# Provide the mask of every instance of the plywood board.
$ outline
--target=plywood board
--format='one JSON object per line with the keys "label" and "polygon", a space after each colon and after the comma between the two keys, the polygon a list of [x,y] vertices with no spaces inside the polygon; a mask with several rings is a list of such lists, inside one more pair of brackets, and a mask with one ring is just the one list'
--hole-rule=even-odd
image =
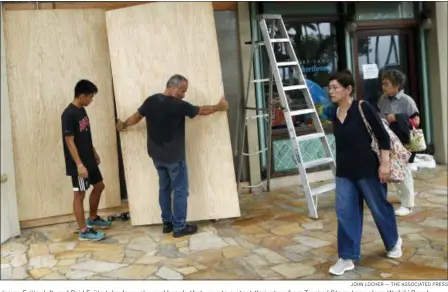
{"label": "plywood board", "polygon": [[[103,9],[108,10],[121,8],[144,4],[145,3],[150,3],[156,1],[127,1],[87,2],[83,1],[69,2],[58,2],[27,2],[23,3],[17,2],[7,2],[3,3],[5,10],[25,10],[48,9]],[[236,11],[238,2],[232,1],[222,1],[218,2],[212,2],[215,11]]]}
{"label": "plywood board", "polygon": [[[116,101],[118,116],[123,119],[133,114],[146,98],[152,94],[163,92],[167,81],[170,76],[177,73],[183,75],[189,79],[188,101],[197,105],[216,104],[223,94],[223,89],[217,40],[211,2],[166,2],[148,4],[106,12],[106,18]],[[197,117],[192,120],[187,118],[186,135],[187,161],[189,173],[190,191],[187,220],[194,221],[199,220],[238,217],[240,213],[227,116],[224,111],[208,117]],[[121,140],[132,225],[156,224],[161,222],[158,200],[158,175],[147,153],[145,121],[122,133]]]}
{"label": "plywood board", "polygon": [[1,208],[0,212],[1,218],[0,242],[3,243],[10,238],[20,235],[20,228],[18,214],[15,180],[15,172],[12,137],[11,130],[11,122],[8,92],[6,68],[6,60],[4,34],[3,24],[4,20],[3,15],[3,5],[0,4],[0,17],[1,43],[0,41],[1,56],[0,63],[1,69],[0,76],[1,81],[0,85],[1,95],[1,118],[1,146],[0,155],[1,184],[0,188],[1,198]]}
{"label": "plywood board", "polygon": [[[8,11],[4,12],[6,46],[7,68],[14,148],[19,217],[21,221],[68,214],[72,213],[73,192],[70,178],[65,175],[60,116],[65,107],[73,100],[75,83],[81,79],[89,79],[97,85],[99,92],[92,103],[87,109],[92,127],[93,142],[102,159],[101,170],[107,187],[100,203],[100,208],[120,206],[119,180],[116,137],[112,82],[104,12],[100,10],[46,10],[44,11]],[[88,195],[84,205],[88,206]]]}

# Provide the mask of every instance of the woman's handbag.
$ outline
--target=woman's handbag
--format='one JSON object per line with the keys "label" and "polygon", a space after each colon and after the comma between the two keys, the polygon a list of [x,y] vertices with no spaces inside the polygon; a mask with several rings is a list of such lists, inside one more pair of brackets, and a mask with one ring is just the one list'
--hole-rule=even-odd
{"label": "woman's handbag", "polygon": [[[396,135],[389,127],[387,121],[382,119],[384,126],[390,137],[390,157],[389,161],[390,167],[390,176],[389,181],[395,183],[404,181],[405,168],[407,165],[411,155],[411,153],[405,148]],[[372,145],[371,143],[372,150],[377,154],[379,161],[381,158],[377,140],[368,122],[365,117],[364,113],[361,107],[362,100],[359,103],[359,110],[360,112],[366,127],[372,139]]]}
{"label": "woman's handbag", "polygon": [[424,135],[422,129],[417,129],[415,126],[415,122],[411,119],[409,119],[409,123],[410,122],[412,126],[412,130],[410,130],[410,140],[409,144],[405,145],[406,149],[412,152],[421,152],[426,150],[426,143]]}

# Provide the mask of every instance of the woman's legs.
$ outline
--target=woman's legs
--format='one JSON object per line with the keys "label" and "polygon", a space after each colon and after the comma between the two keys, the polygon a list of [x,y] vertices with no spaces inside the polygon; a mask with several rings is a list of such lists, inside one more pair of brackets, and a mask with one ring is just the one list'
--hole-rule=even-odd
{"label": "woman's legs", "polygon": [[387,251],[389,252],[393,251],[397,244],[400,243],[400,255],[395,257],[401,256],[401,241],[399,237],[395,214],[392,205],[387,200],[387,185],[381,183],[378,177],[373,177],[360,180],[356,183],[371,212]]}
{"label": "woman's legs", "polygon": [[338,250],[339,258],[338,262],[330,268],[329,272],[335,275],[342,275],[345,271],[354,269],[353,260],[359,260],[361,256],[361,242],[363,218],[363,201],[361,196],[355,183],[349,179],[336,177],[336,211],[338,222],[338,230],[337,234],[338,242]]}
{"label": "woman's legs", "polygon": [[338,240],[338,251],[339,257],[344,259],[359,260],[361,257],[361,242],[363,219],[363,200],[354,181],[344,178],[336,177],[336,211],[338,222],[338,230],[337,234]]}
{"label": "woman's legs", "polygon": [[407,164],[404,170],[405,170],[404,175],[404,181],[398,184],[397,183],[397,188],[400,194],[401,207],[395,211],[395,215],[400,216],[405,216],[410,214],[415,204],[414,201],[414,182],[411,169]]}

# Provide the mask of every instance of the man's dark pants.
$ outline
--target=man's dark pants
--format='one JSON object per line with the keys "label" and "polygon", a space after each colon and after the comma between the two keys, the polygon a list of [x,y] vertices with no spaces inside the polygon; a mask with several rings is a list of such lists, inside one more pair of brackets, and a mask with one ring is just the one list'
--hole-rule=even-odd
{"label": "man's dark pants", "polygon": [[[159,202],[162,212],[162,219],[164,223],[173,223],[174,231],[177,231],[181,229],[185,226],[187,211],[187,200],[189,193],[188,175],[186,163],[185,161],[181,161],[174,163],[166,163],[154,161],[154,164],[157,170],[159,178]],[[171,195],[172,191],[174,191],[174,203],[173,205]],[[174,208],[172,211],[172,204]]]}

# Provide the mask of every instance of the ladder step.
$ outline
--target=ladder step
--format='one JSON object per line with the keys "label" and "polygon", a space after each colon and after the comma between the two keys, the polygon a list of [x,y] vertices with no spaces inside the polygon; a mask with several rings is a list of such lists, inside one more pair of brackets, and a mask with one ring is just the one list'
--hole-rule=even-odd
{"label": "ladder step", "polygon": [[303,163],[303,167],[306,169],[315,167],[331,163],[332,161],[333,163],[333,158],[329,157],[325,157],[327,158],[323,158],[307,162]]}
{"label": "ladder step", "polygon": [[239,187],[243,189],[244,188],[248,189],[247,188],[251,189],[249,188],[256,188],[266,185],[266,181],[264,181],[260,182],[260,183],[256,185],[252,185],[242,186],[242,185]]}
{"label": "ladder step", "polygon": [[258,83],[267,82],[271,80],[269,79],[256,79],[258,80],[253,80],[250,82],[254,83]]}
{"label": "ladder step", "polygon": [[281,14],[261,14],[254,17],[258,20],[265,19],[265,20],[272,19],[282,19],[282,18]]}
{"label": "ladder step", "polygon": [[[317,209],[318,195],[335,190],[336,185],[334,181],[330,184],[324,185],[313,189],[308,185],[309,175],[306,170],[321,166],[330,166],[334,176],[336,162],[332,156],[331,150],[316,109],[313,105],[312,97],[306,82],[303,70],[301,68],[301,60],[297,58],[295,51],[293,47],[293,42],[290,38],[282,17],[280,14],[261,14],[256,17],[259,27],[261,40],[245,42],[252,45],[252,59],[257,49],[266,49],[266,53],[269,61],[269,65],[272,76],[257,76],[252,79],[259,79],[248,82],[248,86],[255,83],[258,85],[275,84],[276,90],[275,94],[270,87],[269,99],[272,99],[274,94],[280,99],[284,115],[294,151],[292,157],[299,171],[302,183],[306,185],[305,192],[310,217],[318,219]],[[299,142],[311,140],[316,139],[321,140],[327,157],[305,162],[301,150],[302,146]],[[313,124],[317,130],[307,135],[296,135],[296,131],[294,127],[292,118],[295,116],[306,115],[310,114],[313,118]],[[295,91],[302,94],[308,106],[290,110],[288,95]],[[281,72],[285,69],[291,71],[291,67],[299,81],[295,84],[284,83]],[[276,50],[278,45],[274,44],[279,44],[282,50],[286,52],[288,57],[277,61]],[[243,134],[243,138],[237,153],[244,153],[245,137]],[[270,186],[271,173],[267,170],[267,176],[266,189],[269,190]],[[257,111],[256,114],[267,114],[270,116],[270,111]],[[272,110],[274,106],[279,106],[269,101],[268,108]],[[279,28],[279,34],[274,36],[271,33]],[[237,182],[241,181],[241,168],[240,168]],[[254,65],[251,60],[251,70],[254,70]],[[267,150],[271,156],[272,155],[270,146]],[[259,155],[260,151],[250,155]],[[272,120],[267,119],[270,125]],[[240,157],[249,155],[245,153]],[[246,101],[245,107],[249,106]],[[269,138],[272,139],[272,132]]]}
{"label": "ladder step", "polygon": [[247,156],[259,155],[260,154],[268,150],[267,146],[266,148],[264,148],[256,152],[248,153],[243,152],[242,155]]}
{"label": "ladder step", "polygon": [[289,66],[298,65],[300,64],[296,61],[292,61],[288,62],[279,62],[277,65],[280,67]]}
{"label": "ladder step", "polygon": [[290,42],[290,39],[288,38],[281,38],[277,39],[270,39],[270,42],[273,43],[285,43]]}
{"label": "ladder step", "polygon": [[313,109],[303,109],[299,110],[291,111],[290,114],[292,116],[296,116],[310,114],[315,113],[315,110]]}
{"label": "ladder step", "polygon": [[307,86],[305,85],[294,85],[292,86],[285,86],[284,89],[286,91],[296,90],[300,90],[307,89]]}
{"label": "ladder step", "polygon": [[332,183],[325,185],[312,189],[311,190],[311,194],[312,196],[316,196],[330,191],[335,190],[336,185],[334,184],[336,183]]}
{"label": "ladder step", "polygon": [[246,120],[256,119],[259,118],[263,118],[261,117],[265,118],[268,117],[268,114],[260,114],[258,115],[253,115],[246,117]]}
{"label": "ladder step", "polygon": [[302,135],[297,137],[297,141],[300,142],[308,141],[309,140],[321,138],[326,136],[325,135],[324,133],[312,133],[314,134]]}

